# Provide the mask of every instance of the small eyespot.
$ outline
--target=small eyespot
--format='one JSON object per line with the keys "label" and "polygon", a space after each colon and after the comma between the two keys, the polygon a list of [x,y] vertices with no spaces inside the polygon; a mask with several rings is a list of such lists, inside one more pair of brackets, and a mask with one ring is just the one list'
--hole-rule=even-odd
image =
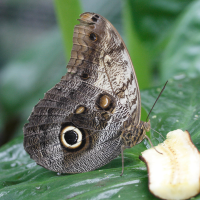
{"label": "small eyespot", "polygon": [[94,17],[91,18],[93,22],[97,22],[98,19]]}
{"label": "small eyespot", "polygon": [[97,41],[97,35],[96,34],[92,32],[92,34],[91,32],[89,36],[90,40],[95,41]]}
{"label": "small eyespot", "polygon": [[89,77],[89,74],[85,73],[82,73],[80,77],[81,77],[81,79],[85,80],[89,79],[90,75]]}
{"label": "small eyespot", "polygon": [[94,16],[97,18],[99,18],[99,16],[97,15]]}
{"label": "small eyespot", "polygon": [[100,94],[96,101],[96,104],[97,108],[105,111],[109,111],[112,112],[114,110],[115,106],[115,102],[114,98],[110,95],[106,94]]}
{"label": "small eyespot", "polygon": [[83,106],[79,106],[75,111],[76,114],[82,114],[86,112],[86,108]]}
{"label": "small eyespot", "polygon": [[64,128],[61,132],[61,143],[67,148],[71,149],[75,149],[79,147],[81,145],[82,141],[82,135],[81,131],[77,128],[73,126],[68,126]]}
{"label": "small eyespot", "polygon": [[106,109],[110,106],[111,100],[109,96],[105,95],[103,95],[100,99],[100,106],[102,109]]}

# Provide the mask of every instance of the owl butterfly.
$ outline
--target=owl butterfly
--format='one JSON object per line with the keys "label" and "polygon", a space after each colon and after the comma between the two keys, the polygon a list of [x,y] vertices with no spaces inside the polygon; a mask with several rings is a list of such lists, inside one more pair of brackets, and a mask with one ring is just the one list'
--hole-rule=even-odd
{"label": "owl butterfly", "polygon": [[61,173],[79,173],[93,170],[106,164],[122,153],[122,164],[123,162],[123,149],[132,147],[140,142],[146,137],[146,133],[150,128],[150,122],[144,122],[140,121],[141,106],[140,93],[136,76],[128,51],[122,39],[117,31],[110,22],[103,17],[97,14],[88,12],[80,15],[80,24],[75,26],[73,38],[73,46],[70,60],[67,66],[68,70],[67,74],[62,77],[60,82],[47,92],[44,97],[34,108],[29,118],[29,123],[25,124],[24,129],[24,148],[33,160],[39,165],[50,170]]}

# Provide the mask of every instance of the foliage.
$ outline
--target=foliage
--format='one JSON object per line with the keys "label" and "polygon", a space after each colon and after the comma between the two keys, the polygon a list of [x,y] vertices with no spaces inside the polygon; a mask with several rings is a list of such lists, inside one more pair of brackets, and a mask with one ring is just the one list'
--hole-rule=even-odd
{"label": "foliage", "polygon": [[[76,199],[116,199],[120,198],[125,199],[158,199],[148,192],[148,185],[147,170],[145,164],[138,159],[140,153],[150,146],[146,141],[130,149],[125,150],[125,170],[123,176],[120,176],[121,170],[121,156],[115,159],[105,166],[94,171],[80,174],[63,174],[59,176],[55,173],[36,165],[34,161],[30,159],[23,149],[23,138],[21,137],[4,146],[0,151],[0,199],[64,199],[62,200],[71,198]],[[170,79],[169,83],[164,93],[152,113],[151,122],[152,127],[158,131],[164,136],[170,131],[180,128],[183,130],[187,129],[191,134],[192,140],[200,151],[200,125],[199,121],[200,113],[200,106],[199,102],[200,96],[200,77],[191,80],[187,77],[183,77],[179,80],[175,79]],[[161,88],[155,87],[142,91],[143,106],[149,110],[157,97]],[[157,133],[152,135],[152,140],[155,146],[163,140]],[[200,199],[200,195],[196,199]]]}
{"label": "foliage", "polygon": [[[126,0],[123,9],[122,15],[124,30],[120,24],[115,24],[124,37],[132,58],[141,89],[156,85],[160,86],[141,91],[142,105],[149,112],[163,85],[168,78],[169,83],[156,105],[150,117],[152,128],[158,131],[164,136],[170,131],[180,128],[183,130],[187,129],[191,134],[194,143],[200,151],[200,125],[199,121],[200,109],[200,88],[199,52],[200,46],[200,20],[199,16],[200,8],[200,1],[188,0]],[[121,156],[100,169],[82,174],[66,175],[58,175],[36,165],[23,150],[23,136],[16,139],[3,146],[0,150],[0,199],[66,199],[70,198],[79,199],[118,199],[122,198],[129,199],[158,199],[149,193],[146,165],[138,159],[140,152],[150,147],[147,140],[131,149],[125,150],[125,174],[120,178],[121,166]],[[13,127],[16,119],[18,124],[15,130],[15,135],[22,135],[22,127],[32,108],[48,89],[55,85],[66,71],[63,46],[58,29],[54,28],[25,50],[21,52],[16,57],[11,59],[0,69],[0,131],[6,126]],[[72,29],[74,23],[69,16],[73,14],[73,18],[77,18],[81,9],[79,3],[71,4],[70,0],[54,1],[64,40],[64,45],[69,59],[70,43],[72,32],[66,35],[67,29],[64,22]],[[97,12],[107,18],[113,23],[122,21],[120,15],[113,12],[120,7],[119,1],[97,1],[102,3],[98,11],[98,4],[92,11]],[[151,140],[155,146],[163,140],[158,134],[151,131]],[[89,2],[88,7],[94,1],[85,0],[81,2]],[[65,2],[67,9],[71,13],[65,13]],[[200,199],[199,195],[193,199]]]}

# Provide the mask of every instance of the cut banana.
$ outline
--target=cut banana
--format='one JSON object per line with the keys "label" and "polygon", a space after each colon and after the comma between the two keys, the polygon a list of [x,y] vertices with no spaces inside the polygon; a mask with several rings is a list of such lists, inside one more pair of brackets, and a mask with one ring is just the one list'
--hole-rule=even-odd
{"label": "cut banana", "polygon": [[[144,151],[140,157],[146,164],[148,169],[149,183],[149,189],[151,193],[158,197],[162,199],[171,199],[175,200],[186,199],[190,198],[196,195],[200,192],[200,153],[193,143],[192,143],[190,135],[188,131],[183,132],[182,130],[178,129],[179,130],[172,131],[167,134],[167,139],[162,143],[155,147],[157,151],[153,148]],[[160,153],[156,152],[159,151]]]}

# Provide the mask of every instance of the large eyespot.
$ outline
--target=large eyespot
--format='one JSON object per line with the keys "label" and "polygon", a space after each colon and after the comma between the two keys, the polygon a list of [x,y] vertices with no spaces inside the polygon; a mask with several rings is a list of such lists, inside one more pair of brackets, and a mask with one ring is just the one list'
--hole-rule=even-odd
{"label": "large eyespot", "polygon": [[97,98],[96,103],[97,107],[103,110],[112,112],[113,111],[115,107],[115,103],[114,98],[110,95],[106,94],[102,94]]}
{"label": "large eyespot", "polygon": [[89,36],[90,40],[95,41],[97,41],[97,35],[96,34],[92,32],[92,34],[91,32]]}
{"label": "large eyespot", "polygon": [[71,149],[75,149],[79,147],[81,145],[82,141],[82,132],[77,128],[73,126],[69,126],[65,127],[61,132],[61,136],[60,134],[61,139],[61,143],[67,148]]}

